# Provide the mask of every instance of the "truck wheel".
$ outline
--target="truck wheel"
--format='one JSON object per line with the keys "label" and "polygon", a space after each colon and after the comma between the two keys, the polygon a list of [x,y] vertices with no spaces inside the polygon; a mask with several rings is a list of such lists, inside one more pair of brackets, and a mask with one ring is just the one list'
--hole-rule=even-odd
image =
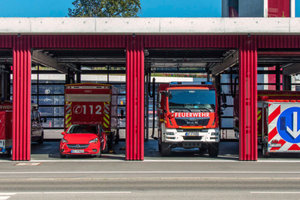
{"label": "truck wheel", "polygon": [[201,154],[201,155],[206,153],[207,152],[207,148],[200,147],[199,150],[199,154]]}
{"label": "truck wheel", "polygon": [[171,148],[169,144],[165,143],[161,143],[161,151],[160,152],[162,156],[169,156],[171,153]]}
{"label": "truck wheel", "polygon": [[268,153],[267,147],[264,143],[262,146],[262,156],[265,158],[269,158],[270,156],[269,151]]}
{"label": "truck wheel", "polygon": [[38,144],[43,144],[44,140],[44,132],[42,132],[42,134],[38,141]]}
{"label": "truck wheel", "polygon": [[210,157],[217,157],[219,152],[219,143],[211,143],[210,145],[209,143],[208,149],[208,153]]}
{"label": "truck wheel", "polygon": [[161,151],[161,145],[162,144],[158,143],[158,149],[160,153]]}

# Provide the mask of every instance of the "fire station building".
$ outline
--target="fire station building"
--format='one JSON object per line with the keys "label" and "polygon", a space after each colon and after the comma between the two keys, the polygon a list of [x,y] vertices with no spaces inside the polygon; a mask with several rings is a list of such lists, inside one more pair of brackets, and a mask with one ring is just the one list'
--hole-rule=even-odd
{"label": "fire station building", "polygon": [[[9,99],[9,88],[8,84],[12,79],[13,121],[13,160],[30,160],[31,156],[30,141],[31,128],[32,76],[37,71],[32,68],[33,63],[43,66],[50,67],[58,73],[65,74],[69,81],[78,74],[88,73],[82,66],[89,64],[98,67],[108,63],[117,66],[124,66],[123,72],[126,76],[126,160],[144,160],[145,118],[145,105],[147,101],[144,94],[147,89],[145,84],[148,80],[149,73],[168,72],[168,68],[176,69],[183,68],[188,73],[205,73],[217,84],[223,74],[235,74],[230,78],[238,77],[237,86],[239,90],[239,159],[243,161],[250,160],[257,160],[258,156],[257,143],[257,90],[262,84],[258,78],[259,74],[264,74],[263,80],[268,79],[270,84],[276,90],[292,90],[292,76],[300,72],[300,19],[295,18],[295,1],[259,1],[255,9],[248,5],[249,1],[239,1],[223,0],[223,18],[0,18],[0,63],[2,67],[1,84],[2,98]],[[247,13],[245,7],[249,8],[252,13]],[[159,71],[160,66],[163,70]]]}

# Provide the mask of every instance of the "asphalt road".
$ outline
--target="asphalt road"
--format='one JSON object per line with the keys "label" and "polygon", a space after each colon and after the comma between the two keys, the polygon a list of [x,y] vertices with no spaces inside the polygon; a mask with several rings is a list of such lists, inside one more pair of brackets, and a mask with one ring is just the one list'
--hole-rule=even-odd
{"label": "asphalt road", "polygon": [[300,162],[294,160],[288,161],[271,161],[249,162],[227,161],[209,161],[200,160],[196,161],[156,160],[152,160],[141,162],[88,160],[82,159],[78,160],[54,161],[11,162],[7,161],[0,162],[0,200],[5,199],[20,199],[24,200],[29,199],[123,199],[186,199],[300,199]]}

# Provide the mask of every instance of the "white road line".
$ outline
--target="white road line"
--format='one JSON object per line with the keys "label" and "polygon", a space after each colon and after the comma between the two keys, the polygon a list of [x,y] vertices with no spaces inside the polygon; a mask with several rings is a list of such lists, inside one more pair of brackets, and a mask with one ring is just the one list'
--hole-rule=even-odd
{"label": "white road line", "polygon": [[277,192],[279,191],[275,192],[261,191],[253,191],[249,193],[254,194],[300,194],[300,192],[291,192],[293,191],[289,192],[287,191]]}
{"label": "white road line", "polygon": [[[60,192],[50,191],[46,191],[42,192],[17,192],[13,194],[18,195],[30,195],[47,194],[130,194],[133,192],[129,191],[86,191],[80,192],[64,191]],[[1,199],[1,195],[0,197]]]}
{"label": "white road line", "polygon": [[265,163],[300,163],[300,160],[259,160],[256,162]]}
{"label": "white road line", "polygon": [[0,193],[0,196],[11,196],[17,194],[15,193]]}
{"label": "white road line", "polygon": [[0,200],[6,200],[10,198],[12,196],[0,196]]}
{"label": "white road line", "polygon": [[300,174],[300,171],[43,171],[39,172],[35,171],[30,171],[25,172],[17,171],[9,171],[5,172],[1,171],[0,174]]}
{"label": "white road line", "polygon": [[[118,160],[100,160],[102,159],[97,160],[93,160],[81,159],[75,160],[69,159],[71,160],[62,159],[58,159],[56,160],[36,160],[26,161],[26,163],[76,163],[142,163],[140,162],[142,161],[134,161]],[[142,162],[149,163],[200,163],[204,162],[219,163],[230,163],[234,162],[239,163],[243,163],[243,161],[239,161],[238,159],[226,160],[218,159],[220,160],[147,160],[147,159],[143,161]],[[257,162],[258,163],[300,163],[300,160],[259,160],[257,161],[253,161],[253,163]],[[14,162],[16,161],[6,160],[0,160],[0,163],[9,163]]]}
{"label": "white road line", "polygon": [[[110,163],[111,162],[116,163],[114,162],[131,163],[136,163],[134,162],[142,163],[140,162],[142,161],[135,161],[117,160],[85,160],[81,159],[79,160],[32,160],[29,162],[46,162],[44,163],[51,162],[83,162],[87,163],[100,162],[106,162]],[[237,160],[144,160],[143,162],[156,162],[160,163],[167,162],[181,162],[185,163],[202,162],[219,162],[223,163],[232,162],[240,162]]]}

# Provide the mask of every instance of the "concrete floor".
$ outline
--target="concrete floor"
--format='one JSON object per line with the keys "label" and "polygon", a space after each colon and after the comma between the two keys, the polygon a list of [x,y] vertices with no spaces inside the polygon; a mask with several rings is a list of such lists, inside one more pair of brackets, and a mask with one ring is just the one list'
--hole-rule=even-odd
{"label": "concrete floor", "polygon": [[[200,160],[217,160],[221,161],[228,160],[237,161],[239,157],[239,146],[238,142],[221,142],[220,145],[219,156],[216,158],[210,158],[207,153],[201,153],[196,149],[188,149],[178,148],[172,149],[171,155],[166,157],[162,157],[158,151],[158,145],[156,140],[152,140],[145,141],[145,150],[144,154],[145,156],[145,160]],[[44,144],[39,144],[33,143],[31,146],[31,160],[74,160],[82,159],[91,160],[125,160],[125,150],[126,146],[125,141],[120,141],[114,148],[114,153],[106,154],[102,154],[101,158],[97,158],[89,156],[74,156],[67,158],[60,158],[59,151],[59,144],[60,140],[45,140]],[[300,158],[300,154],[272,154],[269,158],[265,158],[261,155],[259,150],[259,160],[286,160],[288,159],[297,160]],[[10,158],[6,156],[1,155],[0,160],[10,160]]]}
{"label": "concrete floor", "polygon": [[[156,140],[149,140],[145,142],[145,160],[150,159],[182,159],[213,159],[208,157],[208,154],[199,154],[198,149],[188,149],[176,148],[172,150],[172,154],[167,157],[161,157],[158,151],[158,146]],[[32,160],[57,159],[61,159],[59,155],[59,140],[55,141],[45,141],[43,145],[36,144],[32,144]],[[218,159],[238,159],[238,143],[234,142],[222,142],[220,145],[220,153]],[[126,145],[124,141],[120,141],[118,145],[115,146],[113,154],[102,154],[102,158],[84,157],[90,159],[116,159],[125,160],[125,149]],[[81,156],[72,156],[73,159],[80,158],[84,158]]]}

